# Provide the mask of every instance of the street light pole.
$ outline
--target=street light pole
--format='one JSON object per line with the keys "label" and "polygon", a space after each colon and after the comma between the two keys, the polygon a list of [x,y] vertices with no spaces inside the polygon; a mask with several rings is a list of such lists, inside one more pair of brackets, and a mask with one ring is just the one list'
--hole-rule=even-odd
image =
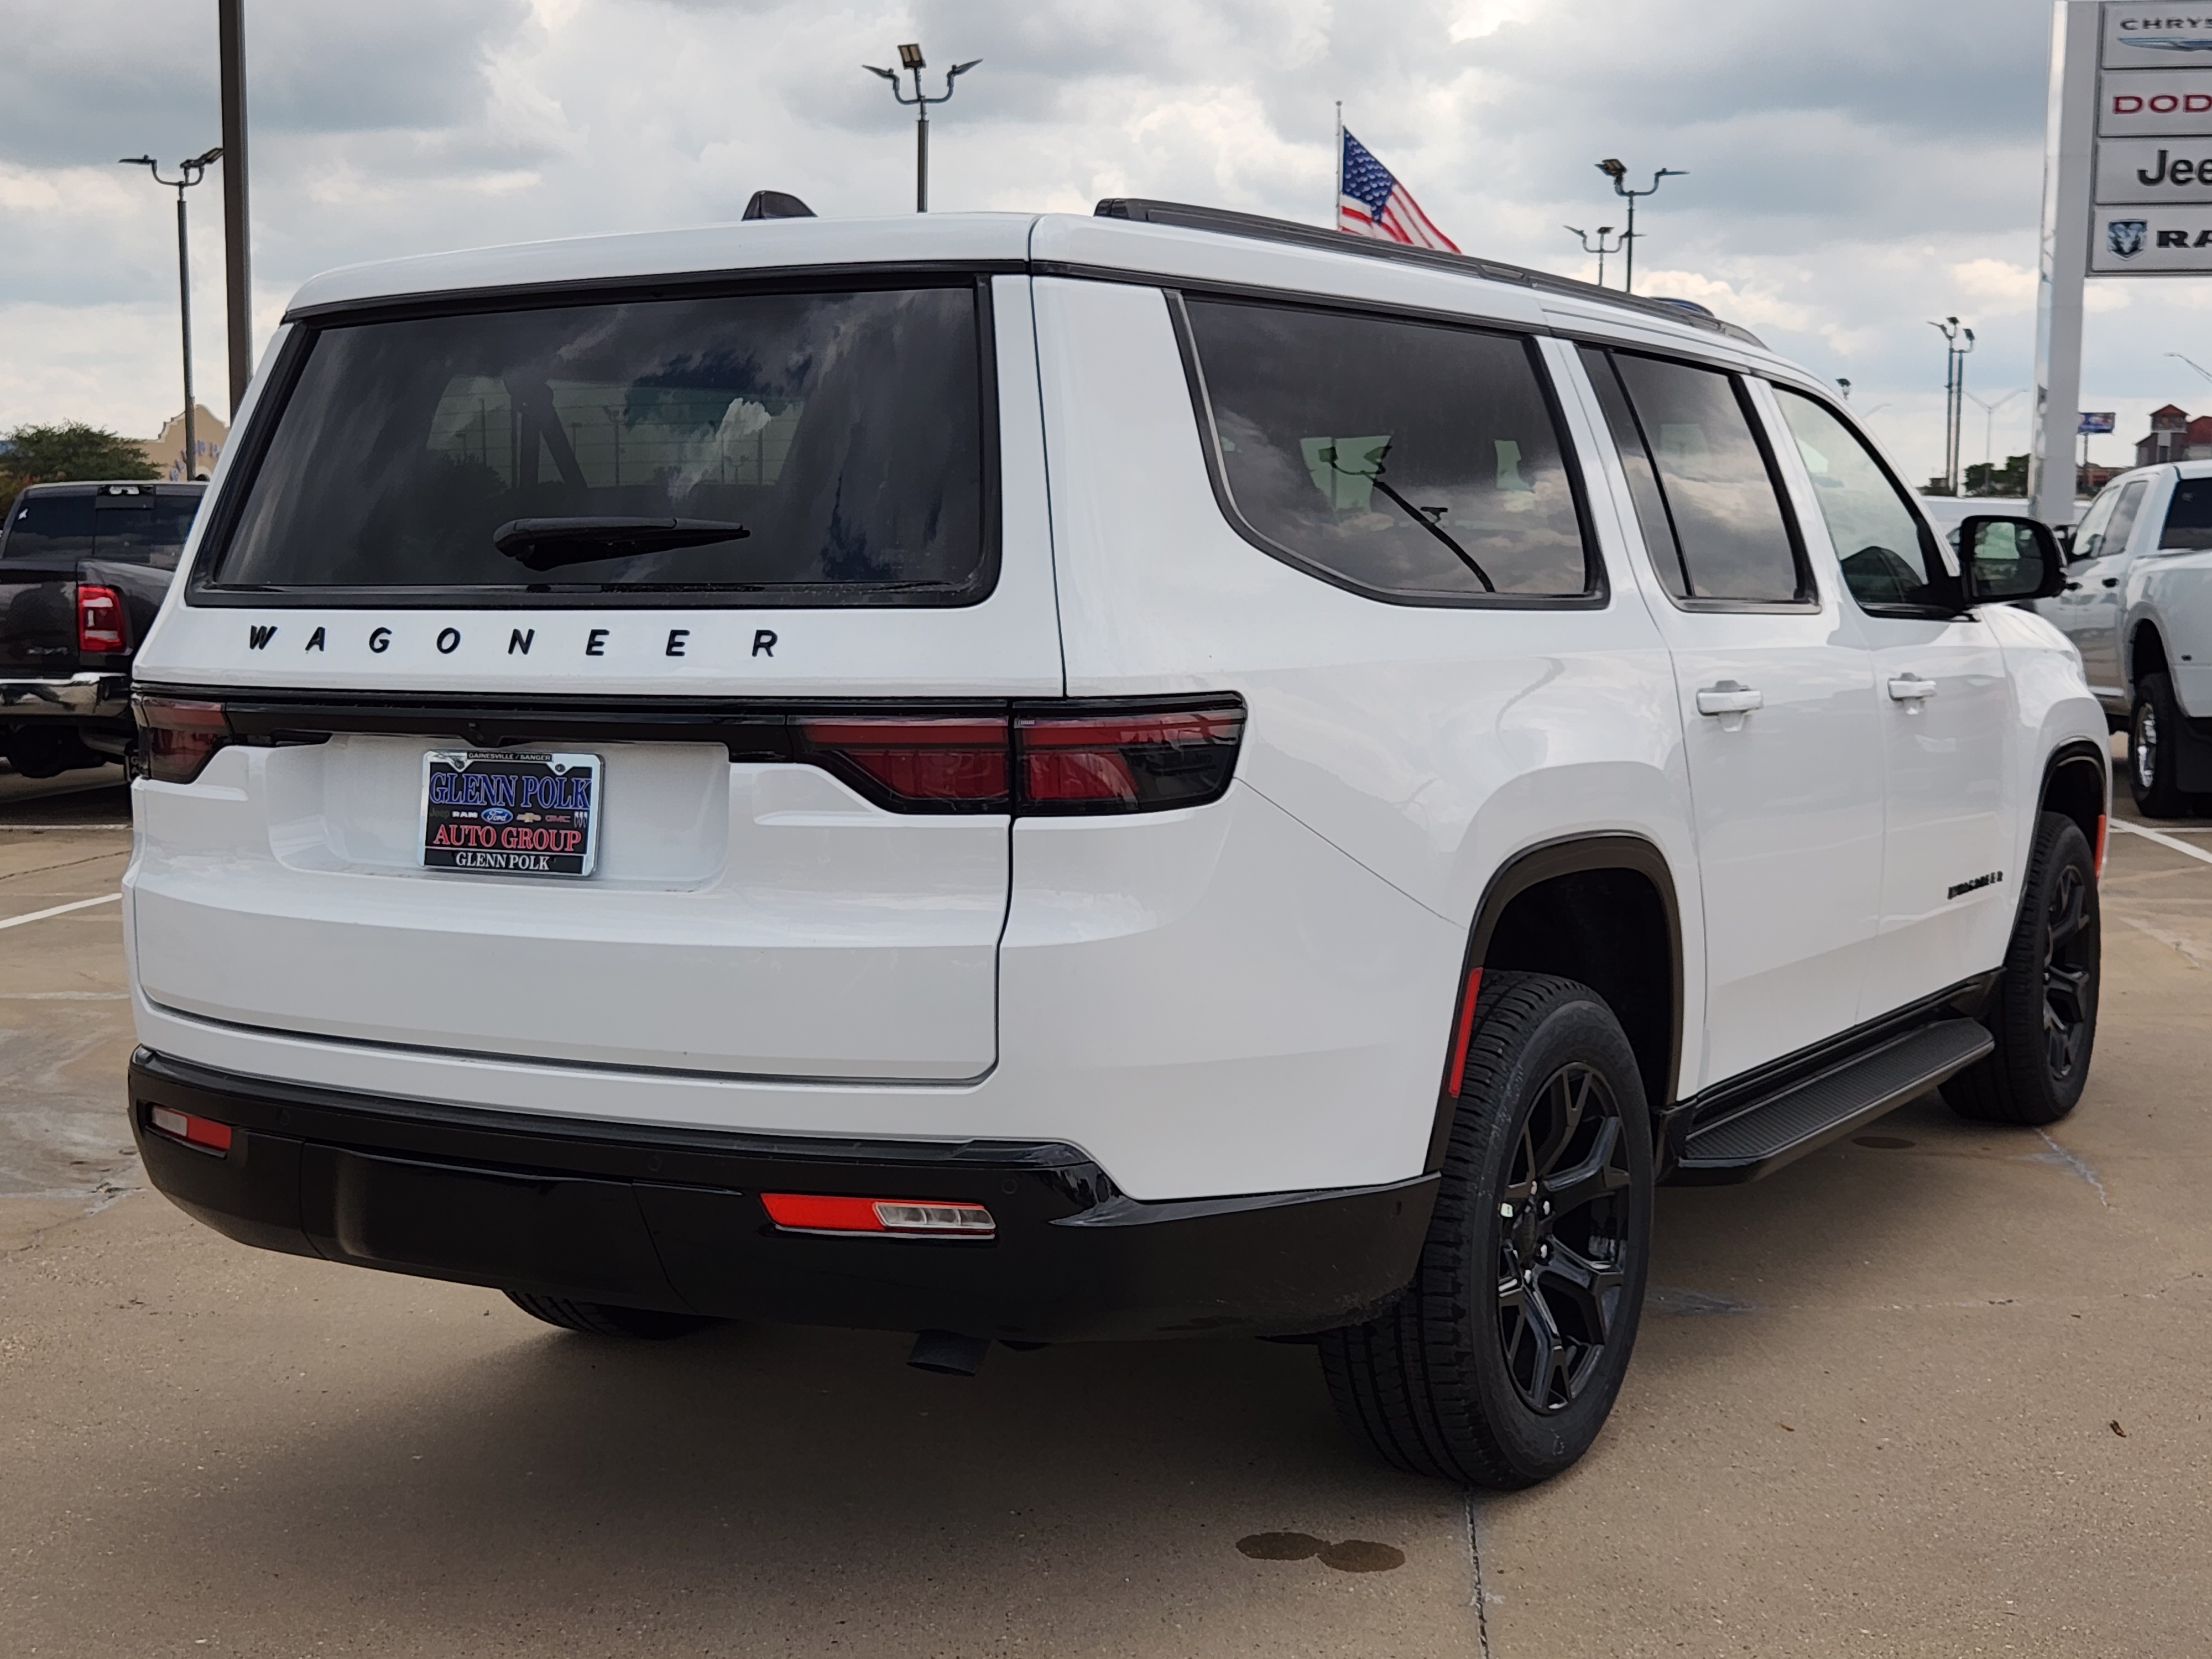
{"label": "street light pole", "polygon": [[1589,234],[1578,228],[1565,225],[1562,227],[1580,239],[1583,252],[1595,252],[1598,258],[1597,286],[1604,286],[1605,259],[1608,253],[1620,252],[1629,245],[1625,237],[1608,248],[1605,240],[1613,232],[1613,227],[1601,226],[1596,232],[1597,243],[1594,248],[1590,243]]}
{"label": "street light pole", "polygon": [[1948,492],[1954,497],[1960,493],[1959,459],[1963,411],[1964,359],[1974,348],[1973,330],[1961,326],[1959,318],[1951,315],[1941,322],[1929,322],[1945,339],[1947,347],[1945,481]]}
{"label": "street light pole", "polygon": [[1626,252],[1624,292],[1633,293],[1634,244],[1638,235],[1634,227],[1637,200],[1656,193],[1664,178],[1670,176],[1688,176],[1686,171],[1662,168],[1654,173],[1651,186],[1643,191],[1632,190],[1626,185],[1627,170],[1624,163],[1615,158],[1608,158],[1594,165],[1612,179],[1616,194],[1627,200],[1627,226],[1622,240]]}
{"label": "street light pole", "polygon": [[1993,415],[2006,404],[2022,394],[2017,389],[1990,403],[1969,392],[1965,396],[1984,410],[1985,416],[1984,475],[1990,474],[1993,462]]}
{"label": "street light pole", "polygon": [[149,155],[120,159],[119,165],[145,165],[157,184],[176,190],[184,393],[184,475],[189,480],[193,475],[197,454],[191,343],[188,228],[185,191],[201,181],[206,171],[224,153],[219,145],[179,164],[179,176],[173,179],[161,177],[157,161]]}
{"label": "street light pole", "polygon": [[915,95],[909,99],[898,87],[898,70],[867,66],[864,68],[890,82],[896,100],[902,106],[912,105],[917,109],[916,192],[916,212],[927,212],[928,106],[949,101],[955,89],[953,83],[958,76],[976,66],[982,60],[970,60],[951,66],[946,75],[945,94],[933,99],[923,94],[921,71],[927,66],[919,44],[903,44],[899,46],[901,70],[913,74]]}

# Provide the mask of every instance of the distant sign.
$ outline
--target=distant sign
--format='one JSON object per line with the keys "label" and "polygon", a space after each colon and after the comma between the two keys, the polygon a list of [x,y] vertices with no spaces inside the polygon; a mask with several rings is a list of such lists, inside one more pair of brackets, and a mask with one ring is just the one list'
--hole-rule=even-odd
{"label": "distant sign", "polygon": [[2091,192],[2092,217],[2087,270],[2100,276],[2212,273],[2212,6],[2201,12],[2181,12],[2156,0],[2108,0],[2101,6]]}
{"label": "distant sign", "polygon": [[2078,432],[2081,434],[2109,434],[2115,430],[2116,416],[2114,411],[2091,412],[2086,411],[2081,413]]}

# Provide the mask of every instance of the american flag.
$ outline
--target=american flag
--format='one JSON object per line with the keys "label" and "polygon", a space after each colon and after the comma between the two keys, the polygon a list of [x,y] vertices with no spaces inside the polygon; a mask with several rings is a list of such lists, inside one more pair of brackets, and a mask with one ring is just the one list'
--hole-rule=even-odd
{"label": "american flag", "polygon": [[1348,234],[1458,253],[1457,246],[1435,227],[1407,189],[1348,130],[1343,131],[1337,228]]}

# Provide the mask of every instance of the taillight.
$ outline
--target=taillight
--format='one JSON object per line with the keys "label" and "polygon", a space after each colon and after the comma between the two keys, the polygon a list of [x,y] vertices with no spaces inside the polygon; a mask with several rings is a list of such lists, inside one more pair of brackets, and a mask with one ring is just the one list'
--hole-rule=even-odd
{"label": "taillight", "polygon": [[188,784],[198,776],[210,757],[233,737],[223,706],[218,702],[162,696],[141,693],[133,696],[133,709],[139,732],[141,755],[147,776],[161,781]]}
{"label": "taillight", "polygon": [[125,650],[125,611],[121,597],[112,587],[92,584],[80,584],[77,589],[76,609],[78,647],[82,653],[113,653]]}
{"label": "taillight", "polygon": [[1066,713],[1025,710],[1015,717],[1019,793],[1017,811],[1039,814],[1076,814],[1158,811],[1211,802],[1224,793],[1232,775],[1245,714],[1240,704],[1225,702],[1191,708],[1095,708]]}
{"label": "taillight", "polygon": [[797,753],[836,773],[878,804],[899,811],[995,812],[1006,811],[1008,801],[1007,721],[1006,716],[940,717],[871,714],[801,719],[797,724]]}
{"label": "taillight", "polygon": [[1231,780],[1245,715],[1241,702],[1224,700],[1172,704],[1097,702],[1017,707],[1009,714],[958,715],[873,714],[802,716],[796,720],[794,756],[830,769],[876,804],[894,811],[1064,815],[1153,811],[1206,804],[1221,797]]}

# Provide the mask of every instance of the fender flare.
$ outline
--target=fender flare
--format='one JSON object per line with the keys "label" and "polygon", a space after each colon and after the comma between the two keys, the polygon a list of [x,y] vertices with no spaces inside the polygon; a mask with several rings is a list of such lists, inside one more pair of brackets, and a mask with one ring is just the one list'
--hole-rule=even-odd
{"label": "fender flare", "polygon": [[1561,876],[1604,870],[1623,870],[1644,876],[1657,891],[1667,928],[1670,974],[1668,1042],[1663,1073],[1666,1098],[1648,1103],[1655,1136],[1678,1095],[1683,1042],[1684,969],[1681,921],[1674,873],[1658,845],[1643,836],[1626,832],[1602,832],[1565,837],[1528,847],[1512,855],[1492,873],[1479,903],[1469,933],[1435,1120],[1425,1171],[1432,1173],[1442,1167],[1457,1102],[1449,1086],[1463,1033],[1469,1029],[1472,1010],[1469,988],[1483,962],[1501,918],[1513,900],[1538,885]]}

